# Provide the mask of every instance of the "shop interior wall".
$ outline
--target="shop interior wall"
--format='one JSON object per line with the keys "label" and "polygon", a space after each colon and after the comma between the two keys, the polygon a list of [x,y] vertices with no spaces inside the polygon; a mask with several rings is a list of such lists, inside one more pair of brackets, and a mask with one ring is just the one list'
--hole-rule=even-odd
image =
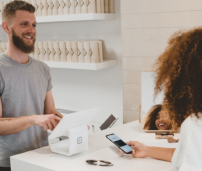
{"label": "shop interior wall", "polygon": [[130,122],[133,120],[137,120],[139,116],[140,92],[140,75],[143,70],[150,69],[156,69],[152,66],[157,58],[165,49],[170,36],[175,32],[181,30],[187,30],[195,27],[202,26],[202,0],[121,0],[121,12],[122,42],[123,78],[123,96],[124,118],[124,123]]}
{"label": "shop interior wall", "polygon": [[[67,109],[79,111],[99,107],[100,111],[96,118],[92,121],[101,123],[112,113],[114,113],[120,117],[116,124],[123,124],[123,91],[122,84],[123,86],[122,73],[121,40],[121,30],[120,7],[120,0],[115,0],[115,4],[116,20],[100,21],[89,21],[73,22],[53,23],[37,24],[37,41],[54,40],[78,40],[83,39],[87,40],[92,39],[100,39],[104,41],[104,58],[117,60],[117,66],[111,68],[95,71],[80,70],[68,69],[51,69],[53,88],[52,90],[56,106],[62,107]],[[7,41],[7,37],[2,28],[0,30],[0,41]]]}

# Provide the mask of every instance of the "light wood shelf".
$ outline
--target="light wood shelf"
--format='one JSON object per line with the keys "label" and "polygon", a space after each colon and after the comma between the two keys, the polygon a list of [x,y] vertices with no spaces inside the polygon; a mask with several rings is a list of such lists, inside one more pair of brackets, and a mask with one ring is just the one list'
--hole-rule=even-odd
{"label": "light wood shelf", "polygon": [[[88,14],[75,14],[61,15],[45,16],[36,17],[37,24],[38,23],[44,23],[59,22],[63,22],[80,21],[88,21],[105,20],[115,20],[116,18],[116,14],[102,13],[90,13]],[[0,18],[0,25],[2,24],[2,20]]]}
{"label": "light wood shelf", "polygon": [[42,61],[45,63],[51,68],[56,68],[67,69],[71,69],[88,70],[99,70],[111,67],[116,66],[117,61],[114,59],[104,59],[104,62],[100,63],[75,63],[59,62],[52,62]]}

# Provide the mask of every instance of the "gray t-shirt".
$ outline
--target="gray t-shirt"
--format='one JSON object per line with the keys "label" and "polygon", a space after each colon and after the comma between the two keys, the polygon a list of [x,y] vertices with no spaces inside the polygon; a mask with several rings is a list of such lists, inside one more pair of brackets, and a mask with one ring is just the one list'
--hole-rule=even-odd
{"label": "gray t-shirt", "polygon": [[[52,89],[50,70],[48,66],[44,63],[40,61],[29,56],[29,62],[25,64],[20,64],[8,57],[5,53],[0,53],[0,94],[2,102],[2,117],[17,117],[33,115],[44,115],[44,103],[47,91]],[[35,149],[48,145],[48,136],[47,131],[40,127],[33,125],[27,129],[15,134],[10,135],[6,135],[0,136],[0,167],[10,167],[10,156],[14,155]]]}

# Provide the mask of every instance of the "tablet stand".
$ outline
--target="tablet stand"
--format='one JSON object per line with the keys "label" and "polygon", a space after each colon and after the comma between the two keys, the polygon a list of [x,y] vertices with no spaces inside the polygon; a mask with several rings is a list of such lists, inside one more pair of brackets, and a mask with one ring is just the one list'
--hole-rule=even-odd
{"label": "tablet stand", "polygon": [[[88,129],[86,124],[78,126],[67,128],[62,135],[59,137],[55,137],[52,136],[48,138],[49,144],[52,151],[53,152],[67,156],[70,156],[87,150],[88,148]],[[68,137],[68,139],[62,140],[60,137],[62,136],[63,137]]]}

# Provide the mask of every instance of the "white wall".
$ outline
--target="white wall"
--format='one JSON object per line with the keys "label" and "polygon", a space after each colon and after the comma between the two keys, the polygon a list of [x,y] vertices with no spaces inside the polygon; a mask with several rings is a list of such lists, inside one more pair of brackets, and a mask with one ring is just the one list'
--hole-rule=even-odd
{"label": "white wall", "polygon": [[[114,67],[102,70],[96,71],[77,70],[65,69],[51,69],[53,88],[52,90],[56,105],[64,107],[68,109],[77,110],[83,110],[98,107],[101,109],[98,116],[93,120],[96,122],[102,122],[113,112],[119,116],[119,121],[118,119],[117,124],[123,124],[123,101],[122,78],[122,68],[121,45],[121,35],[120,12],[120,0],[115,0],[116,20],[104,21],[90,21],[58,23],[37,24],[37,40],[67,40],[90,39],[102,39],[104,42],[104,58],[108,58],[117,59],[118,64]],[[1,40],[6,41],[6,36],[1,27],[0,34]]]}
{"label": "white wall", "polygon": [[175,32],[181,29],[187,29],[202,25],[202,0],[121,0],[122,36],[122,44],[123,66],[123,89],[124,97],[123,95],[124,103],[124,122],[130,122],[134,120],[138,119],[139,112],[140,94],[140,77],[141,71],[147,69],[151,69],[156,59],[164,50],[167,45],[168,40],[171,35]]}

